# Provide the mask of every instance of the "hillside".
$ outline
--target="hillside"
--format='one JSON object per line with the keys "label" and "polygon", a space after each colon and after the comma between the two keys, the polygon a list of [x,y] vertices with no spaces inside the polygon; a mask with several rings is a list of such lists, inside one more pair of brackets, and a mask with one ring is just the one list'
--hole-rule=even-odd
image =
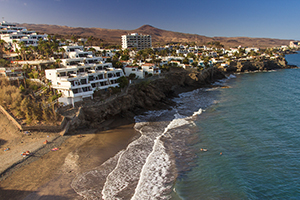
{"label": "hillside", "polygon": [[236,37],[209,37],[203,36],[196,34],[190,34],[170,31],[159,29],[149,25],[145,25],[137,29],[133,30],[106,29],[100,28],[91,28],[73,27],[53,25],[41,24],[28,24],[19,24],[19,26],[23,26],[29,29],[34,30],[40,33],[54,34],[65,35],[76,35],[82,37],[87,37],[92,36],[96,38],[100,38],[103,42],[107,43],[116,44],[121,44],[121,35],[131,33],[148,34],[152,36],[152,41],[153,45],[180,42],[180,43],[191,42],[195,42],[199,45],[203,45],[209,42],[214,41],[218,41],[226,47],[236,47],[240,45],[244,47],[251,47],[253,46],[262,48],[278,46],[285,45],[289,45],[289,40],[262,38]]}

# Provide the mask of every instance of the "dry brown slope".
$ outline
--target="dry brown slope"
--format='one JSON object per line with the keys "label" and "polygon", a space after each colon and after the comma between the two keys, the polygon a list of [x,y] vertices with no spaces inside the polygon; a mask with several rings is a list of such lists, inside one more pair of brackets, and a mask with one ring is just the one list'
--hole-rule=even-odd
{"label": "dry brown slope", "polygon": [[246,47],[246,46],[251,47],[253,46],[262,48],[267,47],[271,47],[285,45],[289,45],[289,40],[262,38],[238,37],[208,37],[196,34],[192,34],[176,32],[159,29],[149,25],[145,25],[137,29],[133,30],[108,29],[98,28],[91,28],[73,27],[53,25],[41,24],[19,24],[19,26],[23,26],[41,33],[53,34],[68,35],[77,35],[81,37],[87,37],[91,36],[102,39],[106,42],[114,44],[121,44],[121,35],[136,32],[142,34],[148,34],[152,36],[153,45],[154,44],[158,43],[162,44],[180,42],[182,43],[187,42],[195,42],[199,45],[203,45],[211,41],[218,41],[222,43],[226,48],[231,47],[236,47],[240,45]]}

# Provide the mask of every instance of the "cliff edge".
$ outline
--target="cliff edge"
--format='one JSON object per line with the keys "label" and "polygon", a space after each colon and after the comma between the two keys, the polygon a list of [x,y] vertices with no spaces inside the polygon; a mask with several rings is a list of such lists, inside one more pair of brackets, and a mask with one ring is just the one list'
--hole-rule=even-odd
{"label": "cliff edge", "polygon": [[206,87],[217,80],[224,78],[226,77],[221,71],[213,67],[207,69],[200,72],[196,71],[190,71],[178,68],[172,68],[169,72],[164,74],[164,76],[151,81],[149,80],[144,80],[141,82],[130,85],[126,92],[112,100],[104,103],[97,98],[84,100],[81,104],[81,108],[77,116],[72,121],[70,128],[69,133],[81,128],[93,128],[98,129],[104,126],[102,124],[110,120],[117,118],[124,118],[133,120],[134,116],[148,110],[165,109],[175,104],[170,98],[176,96],[181,92],[188,91],[202,87]]}

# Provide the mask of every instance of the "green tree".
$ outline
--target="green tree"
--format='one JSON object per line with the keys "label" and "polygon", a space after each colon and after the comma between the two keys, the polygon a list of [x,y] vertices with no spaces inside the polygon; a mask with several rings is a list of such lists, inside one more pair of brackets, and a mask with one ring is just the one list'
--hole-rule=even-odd
{"label": "green tree", "polygon": [[117,83],[119,83],[119,87],[121,88],[125,88],[128,84],[128,79],[124,76],[121,77],[117,79]]}
{"label": "green tree", "polygon": [[136,74],[132,73],[131,74],[130,73],[128,77],[130,80],[134,80],[136,78]]}
{"label": "green tree", "polygon": [[61,58],[64,59],[65,51],[65,49],[64,48],[60,48],[59,51],[61,54]]}
{"label": "green tree", "polygon": [[194,62],[191,64],[193,67],[197,67],[198,66],[198,62]]}
{"label": "green tree", "polygon": [[0,67],[8,67],[10,63],[9,61],[2,58],[0,60]]}
{"label": "green tree", "polygon": [[182,62],[184,64],[189,64],[189,61],[187,57],[186,56]]}
{"label": "green tree", "polygon": [[121,60],[125,61],[129,60],[129,55],[122,55],[121,58]]}
{"label": "green tree", "polygon": [[71,38],[71,40],[74,42],[72,43],[76,43],[78,40],[78,38],[76,36],[72,35]]}

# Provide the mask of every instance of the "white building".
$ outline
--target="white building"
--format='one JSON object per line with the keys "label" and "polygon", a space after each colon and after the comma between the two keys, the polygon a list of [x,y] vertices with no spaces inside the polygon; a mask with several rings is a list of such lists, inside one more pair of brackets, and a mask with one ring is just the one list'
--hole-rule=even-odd
{"label": "white building", "polygon": [[129,74],[135,74],[135,77],[139,79],[143,79],[144,78],[144,74],[143,69],[140,69],[139,66],[132,66],[128,65],[124,67],[124,70],[125,74],[127,77],[131,75]]}
{"label": "white building", "polygon": [[43,40],[47,39],[48,35],[44,34],[45,35],[40,35],[33,31],[29,31],[24,27],[16,27],[16,25],[3,21],[0,26],[0,39],[4,40],[7,44],[9,46],[15,51],[20,48],[20,42],[24,42],[25,46],[37,46],[38,44],[39,39],[43,39]]}
{"label": "white building", "polygon": [[129,48],[137,48],[135,49],[140,50],[150,48],[152,47],[152,40],[150,35],[140,35],[136,33],[131,33],[133,34],[123,35],[122,36],[122,48],[124,49]]}
{"label": "white building", "polygon": [[248,47],[250,48],[245,48],[245,53],[247,54],[251,52],[251,51],[258,52],[259,52],[260,49],[258,48],[252,47]]}
{"label": "white building", "polygon": [[12,67],[4,68],[6,67],[1,67],[0,70],[0,77],[5,77],[9,80],[17,80],[24,79],[24,69],[23,71],[22,67]]}
{"label": "white building", "polygon": [[90,54],[87,52],[88,57],[78,57],[84,52],[78,49],[81,49],[77,47],[73,48],[69,46],[66,50],[66,52],[71,52],[67,55],[72,55],[76,58],[63,59],[61,64],[62,68],[52,69],[45,70],[45,75],[47,79],[51,81],[53,88],[59,91],[63,95],[59,98],[59,102],[66,104],[73,104],[73,107],[75,102],[81,101],[85,98],[93,98],[93,94],[95,90],[101,90],[106,89],[110,87],[115,87],[119,86],[116,80],[124,75],[123,70],[113,68],[111,63],[103,63],[101,57],[89,57]]}
{"label": "white building", "polygon": [[161,71],[155,64],[151,63],[143,63],[145,64],[141,64],[143,65],[141,66],[144,73],[148,72],[146,73],[154,75],[158,75],[162,72]]}
{"label": "white building", "polygon": [[289,47],[292,48],[298,48],[300,46],[300,42],[296,41],[290,41],[290,43]]}
{"label": "white building", "polygon": [[156,64],[150,63],[144,63],[140,65],[142,66],[134,66],[128,65],[124,67],[124,71],[126,76],[129,76],[131,74],[135,74],[136,76],[136,78],[141,79],[145,78],[146,74],[159,75],[161,72],[160,68],[155,65]]}

